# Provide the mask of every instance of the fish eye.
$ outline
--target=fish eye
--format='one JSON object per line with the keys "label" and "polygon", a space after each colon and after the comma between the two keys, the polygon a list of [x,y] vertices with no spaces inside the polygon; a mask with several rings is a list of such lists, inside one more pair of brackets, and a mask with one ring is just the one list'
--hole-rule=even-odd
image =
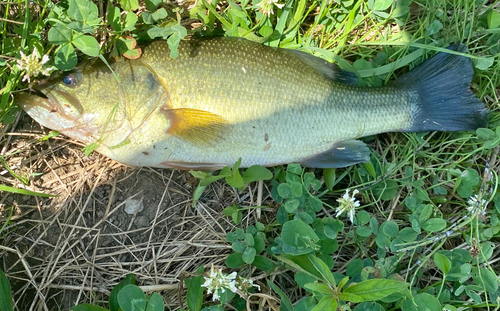
{"label": "fish eye", "polygon": [[62,82],[66,85],[70,87],[74,87],[78,86],[78,82],[77,75],[73,74],[75,73],[70,73],[62,78]]}

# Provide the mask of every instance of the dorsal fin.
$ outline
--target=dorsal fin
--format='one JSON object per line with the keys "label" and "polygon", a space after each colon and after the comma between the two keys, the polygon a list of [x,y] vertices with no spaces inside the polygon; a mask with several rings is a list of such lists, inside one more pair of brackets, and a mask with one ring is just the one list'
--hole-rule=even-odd
{"label": "dorsal fin", "polygon": [[313,68],[322,74],[327,78],[336,82],[356,86],[358,85],[358,78],[355,73],[342,70],[340,67],[335,64],[330,63],[325,60],[307,53],[297,50],[286,49],[285,51],[293,55],[299,59],[304,63],[309,66]]}

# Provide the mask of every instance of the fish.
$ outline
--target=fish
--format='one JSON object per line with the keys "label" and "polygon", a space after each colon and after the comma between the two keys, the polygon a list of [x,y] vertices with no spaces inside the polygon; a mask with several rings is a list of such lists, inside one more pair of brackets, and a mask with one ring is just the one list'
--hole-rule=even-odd
{"label": "fish", "polygon": [[[360,87],[356,75],[322,59],[301,51],[271,47],[240,38],[218,37],[184,40],[178,46],[179,57],[171,58],[167,41],[154,41],[146,45],[140,59],[118,59],[108,65],[97,59],[82,63],[72,71],[59,73],[34,87],[34,91],[20,94],[14,99],[24,111],[43,126],[57,131],[86,144],[97,144],[96,151],[125,165],[190,170],[217,170],[241,160],[241,168],[254,165],[271,166],[293,163],[315,168],[339,168],[370,161],[370,148],[359,138],[386,132],[471,131],[488,125],[487,109],[470,89],[473,70],[470,58],[451,53],[440,52],[404,75],[382,87]],[[450,50],[466,52],[465,45],[451,45]]]}

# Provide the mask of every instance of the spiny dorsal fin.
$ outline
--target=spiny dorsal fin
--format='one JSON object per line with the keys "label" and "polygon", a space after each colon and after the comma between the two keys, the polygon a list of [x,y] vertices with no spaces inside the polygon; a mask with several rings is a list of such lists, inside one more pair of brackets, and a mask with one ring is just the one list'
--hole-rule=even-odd
{"label": "spiny dorsal fin", "polygon": [[167,130],[167,133],[189,142],[195,145],[203,145],[212,144],[223,138],[223,134],[229,125],[227,121],[222,116],[206,111],[188,108],[170,109],[161,108],[161,111],[170,122],[170,126]]}
{"label": "spiny dorsal fin", "polygon": [[313,68],[322,74],[327,78],[336,82],[357,86],[358,84],[358,78],[355,73],[342,70],[340,67],[335,64],[330,63],[320,58],[304,52],[296,50],[286,49],[285,51],[293,55],[299,59],[304,63]]}

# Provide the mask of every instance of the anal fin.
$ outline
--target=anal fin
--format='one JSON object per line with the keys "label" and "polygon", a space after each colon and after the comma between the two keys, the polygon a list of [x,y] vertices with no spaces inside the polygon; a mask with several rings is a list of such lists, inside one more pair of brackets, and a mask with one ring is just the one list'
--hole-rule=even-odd
{"label": "anal fin", "polygon": [[337,143],[331,148],[324,152],[304,159],[299,163],[304,166],[318,168],[338,168],[352,165],[363,162],[369,162],[370,150],[366,144],[358,140],[348,140]]}
{"label": "anal fin", "polygon": [[229,125],[227,121],[221,116],[207,111],[188,108],[170,109],[161,108],[161,111],[170,122],[167,133],[189,142],[195,145],[205,145],[215,143],[224,137],[224,133]]}

